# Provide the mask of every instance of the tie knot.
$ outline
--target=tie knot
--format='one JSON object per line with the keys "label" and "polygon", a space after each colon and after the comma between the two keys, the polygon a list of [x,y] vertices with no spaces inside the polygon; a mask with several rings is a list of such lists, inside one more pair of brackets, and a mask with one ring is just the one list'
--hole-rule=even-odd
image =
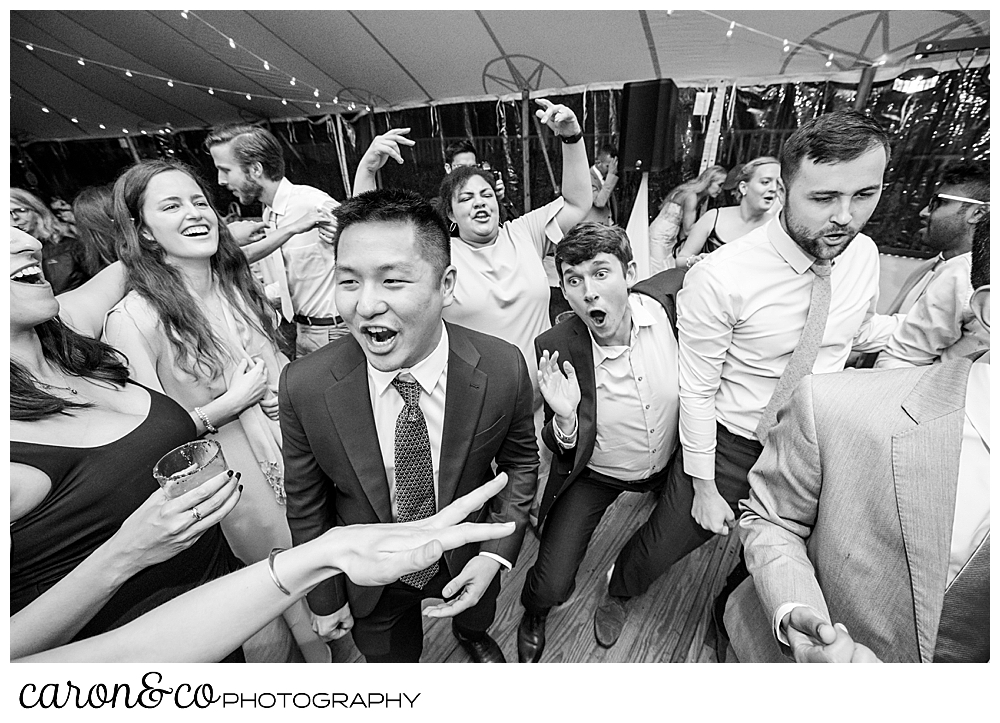
{"label": "tie knot", "polygon": [[421,390],[420,384],[415,381],[406,381],[398,377],[393,379],[392,383],[403,399],[405,404],[411,407],[419,408],[418,402]]}
{"label": "tie knot", "polygon": [[822,277],[826,277],[830,275],[832,269],[831,260],[827,259],[817,259],[810,268],[816,276]]}

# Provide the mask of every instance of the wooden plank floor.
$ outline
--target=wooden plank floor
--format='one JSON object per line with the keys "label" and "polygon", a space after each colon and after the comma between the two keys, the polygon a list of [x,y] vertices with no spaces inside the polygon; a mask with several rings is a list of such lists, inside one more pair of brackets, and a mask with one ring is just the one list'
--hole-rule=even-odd
{"label": "wooden plank floor", "polygon": [[[705,640],[709,625],[709,609],[737,558],[737,536],[717,537],[678,563],[643,596],[631,602],[628,622],[616,646],[606,650],[596,643],[593,632],[593,614],[604,590],[606,573],[629,536],[647,518],[655,500],[650,494],[625,493],[610,507],[595,534],[579,572],[574,596],[564,605],[551,611],[546,624],[547,641],[542,663],[631,662],[717,662],[714,650]],[[497,619],[490,631],[510,662],[517,662],[516,631],[523,612],[519,597],[525,576],[538,551],[538,540],[529,530],[514,571],[505,575],[498,601]],[[468,662],[468,657],[451,634],[450,619],[425,620],[425,642],[422,662]],[[364,662],[349,636],[333,643],[333,662]]]}

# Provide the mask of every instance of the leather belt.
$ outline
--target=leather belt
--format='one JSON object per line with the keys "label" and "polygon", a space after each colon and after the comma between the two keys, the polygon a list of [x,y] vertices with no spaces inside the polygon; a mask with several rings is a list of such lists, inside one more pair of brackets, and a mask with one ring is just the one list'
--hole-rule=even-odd
{"label": "leather belt", "polygon": [[310,326],[332,326],[342,324],[343,320],[339,315],[334,317],[311,317],[298,314],[293,315],[293,321],[299,324]]}

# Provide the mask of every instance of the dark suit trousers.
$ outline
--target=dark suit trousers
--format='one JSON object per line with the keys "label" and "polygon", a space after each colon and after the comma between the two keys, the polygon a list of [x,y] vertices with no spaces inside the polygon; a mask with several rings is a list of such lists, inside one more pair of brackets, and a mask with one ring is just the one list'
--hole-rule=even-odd
{"label": "dark suit trousers", "polygon": [[[421,590],[399,581],[386,586],[376,606],[368,616],[356,619],[352,634],[356,645],[368,663],[419,662],[423,645],[423,618],[421,614],[421,601],[426,598],[442,597],[441,590],[455,575],[449,573],[442,559],[438,572]],[[498,572],[477,604],[452,618],[453,629],[475,640],[487,632],[495,617],[496,601],[500,586],[500,573]]]}
{"label": "dark suit trousers", "polygon": [[[628,598],[645,593],[655,580],[669,571],[673,564],[712,538],[713,534],[700,526],[691,515],[694,496],[691,477],[683,471],[682,454],[678,454],[661,496],[647,521],[629,540],[618,555],[608,592],[614,596]],[[719,492],[730,506],[735,516],[739,518],[738,502],[749,497],[748,474],[762,451],[760,443],[734,434],[717,424],[716,483]]]}
{"label": "dark suit trousers", "polygon": [[665,471],[639,482],[625,482],[594,473],[586,468],[556,500],[544,523],[538,556],[533,567],[528,571],[521,597],[525,609],[536,614],[546,614],[551,608],[567,601],[575,590],[575,578],[595,530],[607,509],[625,490],[643,492],[660,489],[668,478]]}

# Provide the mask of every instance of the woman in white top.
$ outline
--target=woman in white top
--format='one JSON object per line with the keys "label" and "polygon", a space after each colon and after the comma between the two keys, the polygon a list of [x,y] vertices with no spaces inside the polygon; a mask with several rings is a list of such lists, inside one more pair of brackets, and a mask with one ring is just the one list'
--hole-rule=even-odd
{"label": "woman in white top", "polygon": [[687,239],[677,254],[676,263],[679,268],[688,268],[704,256],[729,241],[736,240],[769,221],[781,206],[780,193],[780,168],[778,159],[771,157],[759,157],[745,164],[737,176],[737,189],[741,198],[739,205],[716,209],[703,215],[692,227]]}
{"label": "woman in white top", "polygon": [[[495,184],[491,173],[474,167],[456,168],[441,183],[441,200],[446,205],[448,220],[457,226],[458,236],[452,240],[452,263],[458,270],[454,301],[443,313],[446,320],[498,337],[516,345],[522,352],[529,370],[537,369],[533,346],[533,340],[551,326],[548,316],[549,288],[542,260],[552,244],[558,243],[564,233],[581,221],[592,206],[589,166],[580,126],[573,110],[538,98],[542,109],[535,112],[542,123],[549,126],[563,142],[562,197],[517,219],[500,224]],[[360,162],[354,186],[354,195],[375,188],[375,174],[390,157],[402,164],[399,145],[414,145],[405,135],[410,129],[394,129],[375,139]],[[540,408],[536,374],[531,374]]]}
{"label": "woman in white top", "polygon": [[[279,373],[287,361],[274,342],[275,317],[260,287],[251,274],[247,260],[221,220],[193,171],[178,163],[143,160],[122,174],[114,188],[114,213],[122,234],[121,256],[132,291],[108,314],[102,339],[122,351],[128,358],[131,378],[174,399],[199,420],[198,429],[215,435],[230,466],[243,472],[244,493],[239,505],[221,524],[234,553],[247,564],[266,558],[273,547],[290,547],[291,537],[284,511],[283,468],[276,393]],[[302,605],[285,614],[300,642],[313,643],[306,609]]]}
{"label": "woman in white top", "polygon": [[698,218],[702,206],[710,198],[716,198],[721,192],[727,173],[725,167],[714,165],[709,167],[696,177],[677,186],[664,198],[658,214],[649,227],[650,271],[654,273],[677,266],[674,258],[679,244],[685,240]]}

